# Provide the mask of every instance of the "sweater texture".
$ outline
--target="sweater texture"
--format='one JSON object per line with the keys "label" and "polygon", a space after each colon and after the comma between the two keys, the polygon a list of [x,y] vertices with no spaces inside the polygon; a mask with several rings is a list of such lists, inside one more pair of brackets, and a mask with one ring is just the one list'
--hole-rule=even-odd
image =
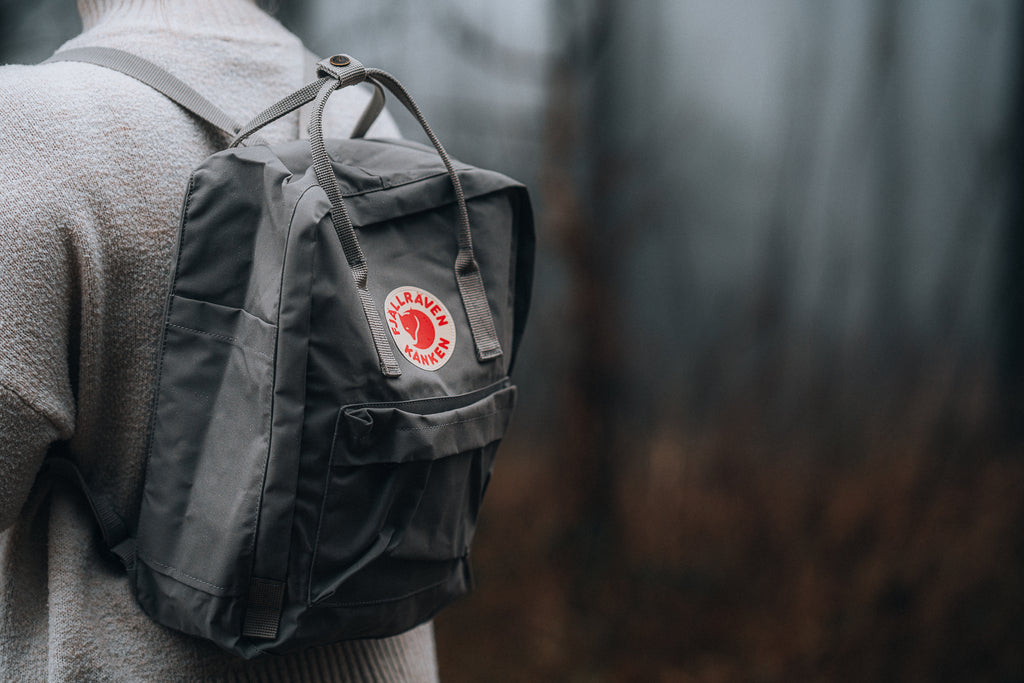
{"label": "sweater texture", "polygon": [[[154,377],[168,277],[185,186],[192,167],[226,144],[214,131],[147,86],[117,72],[87,63],[53,63],[0,67],[0,527],[0,681],[434,681],[438,678],[432,626],[427,624],[395,638],[345,643],[247,662],[152,622],[134,602],[124,571],[101,553],[91,512],[75,491],[35,481],[50,442],[67,438],[89,482],[126,520],[136,519],[142,488],[145,443],[155,387]],[[103,46],[123,49],[153,61],[188,83],[240,122],[312,79],[301,41],[247,0],[78,0],[85,31],[64,47]],[[329,134],[346,135],[370,95],[360,88],[348,88],[331,98],[324,125]],[[299,138],[299,117],[294,112],[259,133],[270,143]],[[393,121],[384,115],[369,135],[397,136]]]}

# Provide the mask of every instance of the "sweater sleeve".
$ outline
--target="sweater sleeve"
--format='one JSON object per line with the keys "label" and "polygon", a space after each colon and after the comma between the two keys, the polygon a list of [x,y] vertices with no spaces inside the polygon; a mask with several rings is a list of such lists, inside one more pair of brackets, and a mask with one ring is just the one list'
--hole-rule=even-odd
{"label": "sweater sleeve", "polygon": [[74,424],[74,403],[69,374],[69,326],[74,279],[68,225],[54,172],[60,163],[41,151],[38,126],[33,125],[31,116],[40,109],[28,98],[17,97],[21,92],[4,92],[6,83],[0,77],[0,120],[4,127],[4,162],[0,167],[0,530],[5,529],[16,520],[50,442],[58,438],[70,438]]}
{"label": "sweater sleeve", "polygon": [[65,260],[48,226],[30,225],[34,212],[29,206],[23,206],[20,221],[15,200],[5,189],[0,192],[0,531],[12,524],[22,506],[50,442],[58,438],[68,438],[73,430],[73,402],[68,369],[68,321],[70,280]]}

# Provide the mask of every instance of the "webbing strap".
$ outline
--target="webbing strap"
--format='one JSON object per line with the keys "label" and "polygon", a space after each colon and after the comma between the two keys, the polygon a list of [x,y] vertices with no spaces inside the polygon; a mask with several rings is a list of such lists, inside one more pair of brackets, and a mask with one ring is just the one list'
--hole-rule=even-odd
{"label": "webbing strap", "polygon": [[363,113],[350,134],[350,138],[363,138],[369,129],[376,120],[383,109],[385,104],[385,97],[384,92],[380,84],[375,81],[370,81],[374,88],[372,96]]}
{"label": "webbing strap", "polygon": [[244,618],[242,635],[246,637],[272,640],[277,637],[285,591],[285,583],[276,581],[253,577],[250,582],[248,599]]}
{"label": "webbing strap", "polygon": [[[310,117],[309,138],[314,170],[318,183],[325,192],[331,204],[330,217],[352,274],[378,357],[380,371],[387,377],[401,376],[401,371],[387,338],[387,332],[367,287],[368,270],[365,258],[359,245],[325,146],[322,127],[323,113],[330,94],[340,87],[361,82],[365,77],[365,68],[356,60],[347,59],[344,64],[336,66],[325,60],[318,64],[318,73],[321,77],[269,107],[244,126],[229,146],[234,147],[260,128],[315,99]],[[373,101],[364,114],[365,119],[373,105]]]}
{"label": "webbing strap", "polygon": [[[314,100],[325,82],[332,80],[333,76],[325,76],[313,81],[268,107],[242,126],[229,146],[236,147],[259,129]],[[372,96],[350,134],[350,138],[363,138],[384,108],[385,96],[380,84],[373,82],[374,89]],[[312,113],[305,114],[305,109],[300,109],[300,120],[308,118],[300,133],[308,133],[308,127],[312,125]]]}
{"label": "webbing strap", "polygon": [[148,85],[164,95],[185,109],[221,131],[231,138],[235,136],[240,127],[237,122],[198,92],[162,68],[145,59],[128,52],[112,48],[98,47],[83,47],[60,51],[43,62],[73,61],[89,63],[119,71]]}
{"label": "webbing strap", "polygon": [[[304,82],[316,77],[316,63],[319,59],[311,53],[304,50],[303,60],[304,66],[302,80]],[[301,106],[298,111],[298,122],[299,126],[298,135],[298,139],[308,139],[308,130],[310,111],[310,107],[306,106]]]}
{"label": "webbing strap", "polygon": [[312,101],[316,96],[323,84],[334,79],[323,77],[306,85],[275,103],[258,114],[252,120],[241,126],[228,147],[236,147],[259,129],[288,114],[292,111]]}
{"label": "webbing strap", "polygon": [[385,376],[398,377],[401,372],[387,338],[387,333],[367,287],[368,271],[365,258],[359,245],[325,146],[322,127],[323,112],[330,95],[339,88],[367,81],[375,86],[375,96],[352,134],[365,134],[364,122],[373,107],[383,106],[383,84],[417,120],[442,159],[452,183],[458,211],[458,251],[454,268],[457,283],[472,335],[478,360],[482,362],[501,357],[502,351],[486,295],[481,273],[473,252],[469,215],[461,182],[448,155],[410,95],[394,77],[380,69],[368,69],[347,55],[337,55],[318,63],[318,79],[267,109],[242,129],[231,145],[236,145],[262,126],[315,98],[310,124],[310,144],[315,173],[331,204],[332,222],[353,275],[378,356],[381,371]]}
{"label": "webbing strap", "polygon": [[[327,195],[332,207],[330,213],[333,226],[340,241],[357,289],[378,357],[381,373],[388,377],[397,377],[402,374],[388,339],[387,332],[372,297],[367,288],[368,268],[342,197],[341,191],[325,146],[322,128],[323,113],[329,96],[344,83],[344,77],[326,78],[317,95],[310,122],[310,144],[314,169],[318,182]],[[363,69],[362,65],[353,61],[351,68]]]}
{"label": "webbing strap", "polygon": [[458,251],[455,267],[456,277],[476,348],[477,356],[480,361],[486,361],[502,356],[502,350],[495,329],[479,267],[474,257],[468,212],[462,185],[448,155],[418,107],[404,87],[391,75],[381,70],[369,68],[365,71],[367,79],[383,83],[416,119],[442,159],[453,185],[458,209]]}
{"label": "webbing strap", "polygon": [[129,537],[129,532],[126,525],[107,500],[93,491],[86,481],[77,465],[63,454],[67,451],[66,443],[62,442],[55,447],[44,461],[40,474],[44,477],[54,477],[67,481],[82,493],[87,502],[100,529],[101,535],[108,550],[117,556],[129,571],[134,568],[135,556],[135,540]]}
{"label": "webbing strap", "polygon": [[[350,134],[350,138],[363,138],[384,109],[385,103],[385,96],[382,87],[374,82],[372,96]],[[311,107],[301,106],[299,110],[299,138],[308,139]],[[304,77],[316,77],[319,59],[307,52],[305,64]]]}

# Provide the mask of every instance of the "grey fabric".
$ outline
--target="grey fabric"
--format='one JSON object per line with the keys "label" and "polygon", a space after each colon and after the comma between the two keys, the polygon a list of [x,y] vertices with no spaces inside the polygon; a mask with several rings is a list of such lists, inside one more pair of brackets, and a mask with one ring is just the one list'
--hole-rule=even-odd
{"label": "grey fabric", "polygon": [[[306,52],[304,63],[305,64],[303,80],[305,81],[316,80],[316,66],[319,59],[311,53]],[[308,104],[303,106],[299,110],[299,139],[308,139],[308,132],[310,108]]]}
{"label": "grey fabric", "polygon": [[[401,372],[386,336],[386,332],[372,296],[367,289],[368,269],[365,258],[359,245],[324,144],[322,126],[323,112],[330,94],[343,84],[346,74],[340,73],[331,74],[338,80],[330,80],[322,86],[317,96],[311,119],[309,139],[314,171],[321,188],[325,191],[331,204],[331,222],[340,241],[355,282],[377,354],[381,373],[390,377],[398,377]],[[365,69],[357,61],[347,69],[356,73],[353,81],[358,82],[365,76]]]}
{"label": "grey fabric", "polygon": [[365,136],[374,122],[383,110],[386,100],[383,89],[377,81],[369,81],[373,86],[373,93],[371,99],[359,120],[358,120],[349,137],[354,138],[361,138]]}
{"label": "grey fabric", "polygon": [[317,64],[317,72],[320,78],[265,110],[244,126],[232,143],[233,148],[264,125],[315,99],[310,122],[310,142],[317,178],[332,203],[332,219],[347,258],[363,304],[364,312],[379,359],[381,373],[387,376],[398,376],[401,371],[391,351],[373,299],[366,288],[367,267],[354,232],[323,145],[322,115],[328,98],[336,89],[368,80],[374,85],[375,93],[351,137],[362,137],[383,105],[382,84],[390,90],[417,120],[438,153],[451,179],[458,210],[458,253],[455,260],[455,274],[479,360],[486,361],[501,357],[502,351],[487,302],[486,292],[473,251],[471,229],[462,185],[447,153],[409,93],[392,75],[378,69],[367,69],[358,61],[347,55],[336,55]]}
{"label": "grey fabric", "polygon": [[79,468],[68,456],[66,442],[60,442],[55,452],[49,454],[40,473],[41,478],[62,479],[82,491],[98,523],[105,545],[112,549],[124,541],[129,535],[126,525],[106,499],[95,493],[87,483]]}
{"label": "grey fabric", "polygon": [[526,317],[532,279],[533,221],[525,188],[502,175],[451,161],[403,88],[383,72],[373,72],[422,122],[436,149],[404,141],[324,138],[322,108],[335,89],[362,81],[368,71],[353,59],[320,64],[321,78],[273,106],[244,127],[235,142],[313,98],[309,139],[280,145],[230,148],[207,159],[193,172],[185,203],[167,312],[133,579],[140,605],[160,623],[210,640],[244,657],[289,651],[329,641],[395,635],[424,622],[471,587],[468,553],[497,448],[514,406],[515,390],[507,379]]}
{"label": "grey fabric", "polygon": [[[469,338],[454,344],[444,366],[433,372],[403,361],[401,376],[384,376],[364,319],[365,305],[336,232],[335,207],[318,179],[310,144],[298,141],[282,145],[228,149],[209,158],[194,172],[186,201],[166,324],[153,432],[138,532],[139,552],[134,584],[142,607],[162,623],[212,640],[245,657],[290,650],[332,640],[393,635],[423,622],[470,587],[468,551],[497,448],[515,401],[507,376],[512,357],[481,363]],[[369,268],[365,289],[385,312],[396,308],[388,293],[413,284],[445,303],[461,298],[451,267],[460,246],[450,227],[458,212],[447,169],[435,150],[404,141],[326,139],[324,150]],[[532,265],[532,224],[525,188],[502,175],[449,162],[466,181],[463,199],[475,224],[476,248],[501,343],[513,350],[524,319]],[[254,583],[285,586],[279,615],[258,604],[247,619],[247,600]],[[462,308],[449,306],[453,326],[468,331],[470,322]]]}
{"label": "grey fabric", "polygon": [[494,359],[502,355],[501,347],[487,303],[487,299],[479,267],[474,256],[469,217],[460,180],[446,152],[418,107],[404,87],[391,75],[378,69],[367,69],[366,77],[384,84],[417,120],[440,156],[451,179],[454,189],[458,211],[458,232],[459,248],[455,266],[456,275],[462,300],[466,310],[478,357],[481,361]]}
{"label": "grey fabric", "polygon": [[239,124],[194,89],[162,68],[145,59],[119,49],[100,47],[85,47],[62,50],[43,62],[80,61],[107,67],[124,73],[149,85],[232,139],[239,131]]}
{"label": "grey fabric", "polygon": [[[388,637],[421,625],[471,587],[468,553],[496,452],[514,407],[515,389],[508,378],[514,354],[502,355],[502,345],[515,350],[525,321],[532,278],[533,226],[525,187],[499,174],[458,164],[449,158],[407,93],[385,72],[373,73],[420,121],[436,149],[402,141],[325,139],[321,125],[326,101],[337,88],[362,82],[369,71],[350,57],[336,57],[318,64],[321,78],[269,108],[240,130],[231,148],[210,157],[193,172],[186,196],[165,317],[143,495],[129,577],[142,609],[165,626],[205,638],[246,658],[344,640]],[[241,148],[236,143],[313,98],[309,141]],[[469,235],[472,214],[478,248]]]}
{"label": "grey fabric", "polygon": [[261,128],[289,113],[297,108],[302,107],[312,101],[325,83],[335,81],[327,77],[322,77],[291,94],[264,110],[250,121],[237,129],[237,135],[234,135],[229,147],[235,147],[239,145]]}
{"label": "grey fabric", "polygon": [[[278,681],[436,681],[432,631],[427,626],[384,641],[363,640],[248,662],[151,621],[133,600],[125,574],[102,556],[88,506],[67,486],[32,486],[50,441],[72,438],[73,455],[89,482],[135,530],[140,500],[167,288],[186,181],[197,163],[225,145],[220,134],[144,84],[112,69],[71,62],[0,67],[0,97],[5,155],[0,196],[0,301],[0,621],[0,679],[23,681],[273,680]],[[204,94],[238,120],[248,120],[259,108],[305,84],[302,43],[248,0],[177,0],[163,4],[141,0],[79,0],[87,32],[66,46],[114,46],[152,59]],[[371,93],[359,89],[329,102],[326,129],[343,133],[353,127]],[[298,117],[293,114],[259,131],[266,140],[278,143],[297,138]],[[399,133],[385,112],[369,135],[397,137]],[[46,192],[39,192],[39,178],[51,179]]]}

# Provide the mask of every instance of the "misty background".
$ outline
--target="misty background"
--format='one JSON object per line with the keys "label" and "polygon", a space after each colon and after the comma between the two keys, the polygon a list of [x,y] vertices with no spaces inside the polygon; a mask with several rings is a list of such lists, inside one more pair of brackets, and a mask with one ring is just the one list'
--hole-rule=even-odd
{"label": "misty background", "polygon": [[[396,75],[413,94],[450,154],[466,162],[500,170],[528,184],[535,204],[539,246],[534,304],[516,374],[521,404],[497,463],[476,543],[477,592],[436,619],[442,674],[446,681],[1024,681],[1024,410],[1024,227],[1021,223],[1024,6],[1012,0],[464,0],[305,1],[262,3],[319,54],[346,52]],[[40,62],[81,28],[70,0],[0,0],[0,62]],[[414,121],[393,108],[405,135],[420,138]]]}

